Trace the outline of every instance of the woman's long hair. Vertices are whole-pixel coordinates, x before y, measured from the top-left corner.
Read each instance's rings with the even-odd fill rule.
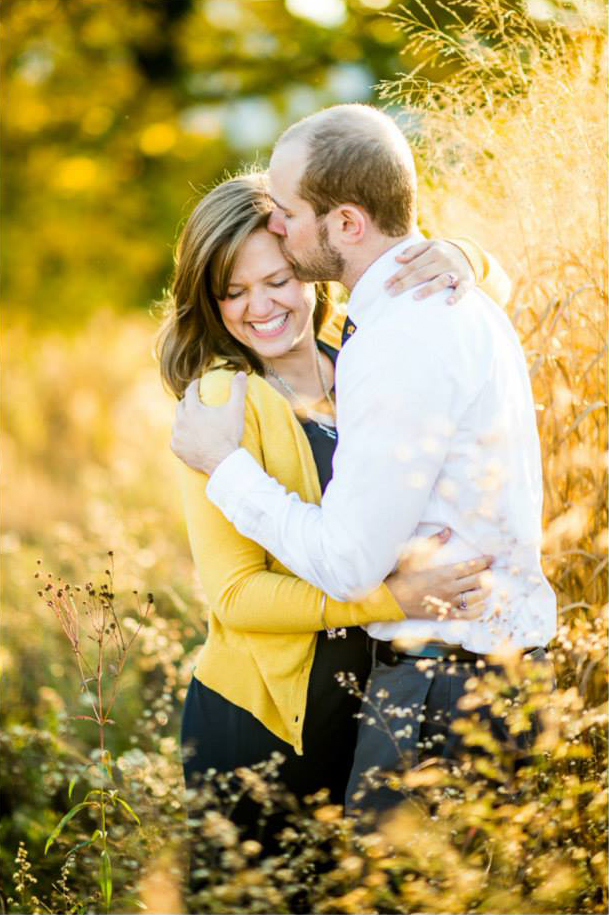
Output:
[[[164,303],[165,318],[158,337],[157,350],[163,382],[180,399],[189,383],[204,372],[216,357],[221,357],[233,369],[264,374],[262,362],[253,350],[231,336],[222,322],[216,296],[221,299],[226,297],[229,283],[240,249],[252,232],[265,227],[272,208],[265,174],[254,172],[228,179],[217,186],[200,200],[190,216],[180,236],[176,250],[173,282]],[[328,285],[318,283],[314,322],[316,335],[324,321],[330,301]]]

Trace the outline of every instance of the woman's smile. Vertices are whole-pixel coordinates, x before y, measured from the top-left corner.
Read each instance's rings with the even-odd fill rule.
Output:
[[[267,338],[280,336],[285,329],[290,315],[289,311],[272,317],[264,321],[250,321],[250,326],[254,334],[261,338]]]

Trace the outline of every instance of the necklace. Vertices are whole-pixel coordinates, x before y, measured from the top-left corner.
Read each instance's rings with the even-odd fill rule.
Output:
[[[330,438],[334,440],[338,437],[335,427],[316,419],[290,384],[278,374],[272,366],[268,365],[265,367],[267,374],[274,378],[284,389],[290,396],[302,409],[308,419],[313,422]],[[332,418],[335,416],[335,409],[333,401],[323,373],[320,354],[316,346],[315,351],[316,361],[319,378],[325,399],[328,403],[331,409]]]

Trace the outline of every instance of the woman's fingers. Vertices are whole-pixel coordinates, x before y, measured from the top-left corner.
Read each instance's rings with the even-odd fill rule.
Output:
[[[440,546],[446,543],[450,538],[452,532],[449,527],[445,527],[439,532],[430,536],[428,539],[432,544]]]
[[[396,256],[395,260],[399,263],[408,264],[415,260],[429,250],[433,243],[429,241],[425,241],[414,245],[411,245],[398,255]],[[388,280],[386,285],[391,283],[391,279]]]
[[[455,585],[458,593],[464,593],[469,600],[467,593],[481,587],[488,587],[490,583],[487,577],[488,573],[484,571],[473,575],[468,576],[456,580]]]
[[[451,305],[455,304],[472,289],[476,286],[473,281],[461,281],[457,286],[453,288],[451,294],[447,300],[447,304]]]
[[[399,270],[392,278],[391,285],[387,287],[389,293],[392,297],[416,286],[422,286],[414,294],[415,300],[422,300],[452,286],[451,294],[447,300],[447,304],[453,304],[465,295],[475,285],[468,280],[461,279],[456,273],[449,270],[438,273],[438,264],[430,263],[431,264],[419,267],[414,271],[406,273]]]
[[[413,266],[402,268],[395,273],[390,279],[391,285],[387,287],[391,295],[395,295],[426,282],[433,280],[438,276],[438,272],[433,264],[417,263],[416,268]],[[420,297],[418,291],[415,297]],[[448,285],[444,282],[444,288]]]
[[[404,265],[386,281],[385,286],[391,295],[396,295],[417,285],[426,284],[414,294],[417,299],[422,299],[449,287],[454,287],[447,303],[454,304],[474,285],[474,275],[470,264],[465,255],[457,245],[447,241],[437,240],[411,246],[395,258],[396,262]]]
[[[449,273],[450,272],[446,272],[429,279],[432,280],[414,293],[414,298],[418,300],[422,300],[451,286],[456,276]]]
[[[475,559],[457,563],[448,567],[449,574],[457,578],[461,579],[471,575],[477,574],[490,567],[495,557],[490,555],[486,555]]]
[[[450,296],[447,300],[447,304],[453,305],[468,292],[474,285],[472,282],[461,280],[454,274],[449,271],[441,274],[420,289],[414,294],[414,298],[418,300],[422,300],[442,290],[452,286],[452,291]],[[456,278],[456,285],[453,284]]]
[[[399,563],[399,567],[394,574],[403,574],[408,577],[414,573],[429,570],[433,559],[438,550],[447,542],[451,535],[451,528],[446,528],[432,536],[421,538],[413,538],[409,543]]]
[[[468,620],[477,619],[483,614],[486,608],[486,604],[492,591],[488,588],[478,588],[478,589],[468,592],[466,596],[466,607],[464,608],[458,605],[449,612],[449,619]]]
[[[434,253],[431,242],[425,242],[409,248],[395,258],[396,262],[405,265],[398,268],[394,274],[384,283],[385,288],[389,290],[391,294],[395,294],[406,289],[410,288],[427,279],[433,279],[440,272],[437,253]],[[427,271],[423,276],[417,276],[421,271]]]

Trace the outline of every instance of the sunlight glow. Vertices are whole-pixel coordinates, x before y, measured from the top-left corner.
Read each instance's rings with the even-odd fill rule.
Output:
[[[300,18],[308,19],[320,25],[327,27],[332,27],[340,25],[346,20],[346,9],[344,0],[286,0],[286,7],[291,14]]]
[[[387,8],[391,4],[392,0],[360,0],[361,4],[366,7],[372,9],[377,10],[381,10]]]

